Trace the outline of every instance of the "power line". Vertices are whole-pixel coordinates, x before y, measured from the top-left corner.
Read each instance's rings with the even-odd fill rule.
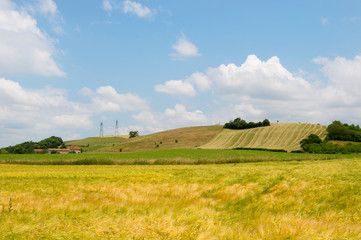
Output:
[[[119,134],[118,121],[119,120],[116,120],[115,131],[115,136],[118,136]]]
[[[100,130],[99,137],[104,137],[103,126],[103,122],[101,122],[100,125]]]

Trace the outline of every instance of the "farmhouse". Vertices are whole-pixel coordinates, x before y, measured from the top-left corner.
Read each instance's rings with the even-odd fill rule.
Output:
[[[70,152],[73,153],[78,153],[76,154],[81,153],[81,148],[77,146],[70,146],[69,149]]]
[[[56,152],[61,154],[72,153],[77,153],[75,154],[81,153],[81,151],[80,147],[76,146],[70,146],[70,147],[66,149],[62,149],[50,148],[46,151],[48,151],[48,154],[50,154],[55,151]]]
[[[34,153],[37,154],[45,153],[43,152],[47,150],[42,149],[34,149]]]

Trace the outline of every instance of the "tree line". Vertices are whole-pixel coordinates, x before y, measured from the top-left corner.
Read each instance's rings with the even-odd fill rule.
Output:
[[[240,118],[237,118],[232,121],[232,120],[227,123],[224,124],[223,128],[234,129],[248,129],[253,128],[266,126],[270,126],[270,121],[267,119],[266,119],[261,122],[256,122],[258,123],[252,122],[250,122],[248,123]]]
[[[38,142],[29,141],[18,144],[14,146],[9,146],[1,149],[0,153],[3,154],[9,153],[12,154],[29,154],[34,153],[34,149],[43,149],[44,151],[49,148],[66,148],[66,146],[61,137],[52,136],[50,137],[42,140]]]
[[[329,142],[332,140],[346,141],[353,142],[361,142],[361,130],[359,125],[353,125],[344,124],[339,121],[334,121],[326,128],[327,134],[324,140],[320,139],[318,135],[312,134],[305,139],[300,142],[302,150],[309,153],[316,153],[335,154],[340,153],[344,154],[353,153],[361,153],[361,144],[349,143],[343,144],[345,145],[336,144]]]

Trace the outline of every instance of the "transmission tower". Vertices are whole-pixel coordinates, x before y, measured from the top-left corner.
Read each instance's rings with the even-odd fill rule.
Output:
[[[100,125],[100,130],[99,137],[104,137],[103,126],[103,122],[101,122]]]
[[[115,131],[115,136],[118,136],[119,134],[118,121],[119,120],[116,120]]]

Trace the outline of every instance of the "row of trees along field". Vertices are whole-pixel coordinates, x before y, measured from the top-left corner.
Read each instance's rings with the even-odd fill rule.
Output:
[[[2,148],[0,152],[2,154],[10,153],[11,154],[30,154],[34,152],[34,149],[45,149],[43,150],[50,148],[66,148],[66,147],[63,141],[60,137],[53,136],[42,140],[38,142],[34,142],[30,141],[21,143],[14,146],[9,146],[5,148]]]
[[[332,154],[341,153],[345,154],[350,153],[361,153],[361,144],[353,143],[351,142],[361,142],[361,129],[359,125],[356,126],[352,124],[353,125],[344,124],[339,121],[335,121],[327,127],[327,134],[325,140],[320,139],[317,135],[313,134],[309,135],[306,139],[304,139],[300,142],[302,150],[309,153],[321,153]],[[329,142],[333,140],[345,141],[349,142],[343,145],[339,144],[335,144],[331,142]]]
[[[261,122],[255,123],[256,122],[251,122],[247,123],[246,121],[241,119],[242,118],[237,118],[232,121],[230,121],[223,126],[224,128],[233,129],[248,129],[253,128],[266,126],[270,126],[270,121],[267,119],[266,119]]]

